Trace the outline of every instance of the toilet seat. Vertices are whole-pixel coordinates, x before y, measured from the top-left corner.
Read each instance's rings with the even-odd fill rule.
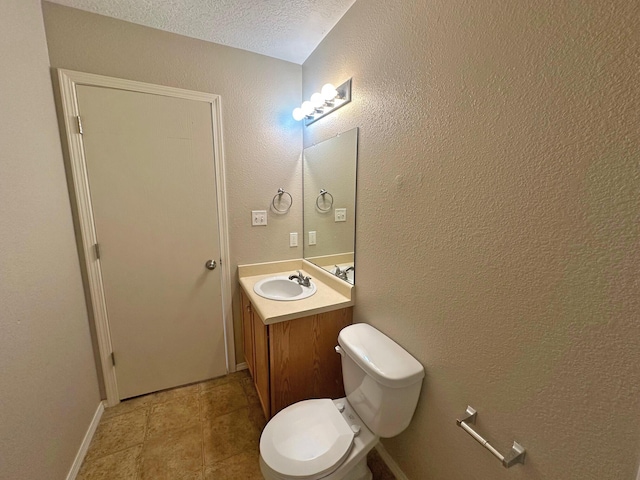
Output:
[[[304,400],[285,408],[271,419],[263,431],[260,441],[260,451],[263,460],[271,470],[289,478],[315,480],[327,475],[339,467],[348,455],[353,445],[354,433],[340,413],[332,400],[328,399]]]

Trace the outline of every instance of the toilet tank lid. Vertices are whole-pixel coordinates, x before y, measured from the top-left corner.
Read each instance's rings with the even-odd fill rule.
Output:
[[[357,323],[344,328],[339,332],[338,342],[345,352],[352,359],[367,373],[381,384],[393,388],[400,388],[408,386],[420,381],[424,376],[424,368],[414,357],[394,341],[370,325],[363,323]]]

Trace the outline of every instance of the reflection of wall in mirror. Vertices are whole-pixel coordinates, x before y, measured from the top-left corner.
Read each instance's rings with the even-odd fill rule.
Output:
[[[304,150],[304,258],[340,254],[354,251],[355,225],[355,197],[357,138],[357,129],[353,129]],[[346,209],[346,222],[335,222],[335,208]],[[333,205],[329,208],[330,197],[326,195],[318,200],[318,195],[323,188],[333,196]],[[316,231],[316,245],[309,245],[309,231]],[[328,209],[327,213],[320,211],[316,206],[316,199],[322,209]]]

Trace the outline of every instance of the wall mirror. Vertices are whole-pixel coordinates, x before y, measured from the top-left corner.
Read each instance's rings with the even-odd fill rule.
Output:
[[[358,129],[355,128],[327,140],[307,148],[303,152],[303,204],[304,258],[309,261],[350,283],[355,284],[355,256],[356,181]]]

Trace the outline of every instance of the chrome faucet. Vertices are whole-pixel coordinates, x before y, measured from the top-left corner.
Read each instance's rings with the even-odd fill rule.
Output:
[[[306,287],[310,287],[311,286],[310,282],[311,278],[307,276],[307,277],[303,275],[300,271],[297,271],[297,275],[293,274],[289,276],[289,280],[293,280],[296,279],[299,285]]]

